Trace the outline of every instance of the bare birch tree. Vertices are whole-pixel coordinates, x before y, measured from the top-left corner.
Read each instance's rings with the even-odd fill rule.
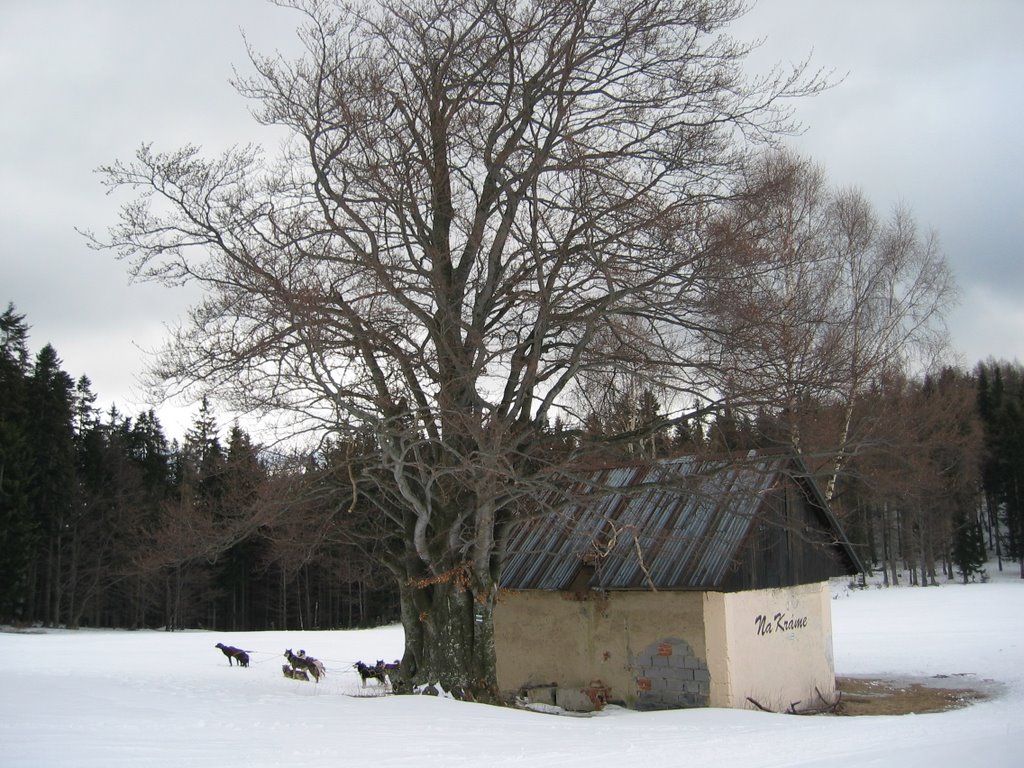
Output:
[[[741,191],[724,216],[711,227],[711,240],[725,289],[718,295],[717,310],[724,334],[729,337],[720,385],[736,405],[751,404],[778,412],[790,447],[798,453],[804,450],[802,428],[805,407],[826,399],[836,385],[840,332],[834,313],[842,269],[828,251],[830,193],[823,168],[789,152],[772,152],[750,166],[744,175]]]
[[[823,170],[803,157],[788,153],[771,153],[745,176],[744,192],[712,229],[712,247],[719,255],[719,266],[733,273],[719,299],[718,314],[732,341],[726,348],[720,386],[745,402],[760,404],[781,412],[792,449],[803,453],[804,408],[826,404],[839,407],[841,416],[832,436],[816,440],[815,449],[829,458],[826,496],[830,500],[853,443],[864,436],[854,423],[855,403],[884,377],[928,368],[946,346],[944,313],[957,294],[952,274],[935,236],[921,232],[907,209],[900,207],[885,221],[860,191],[829,189]]]
[[[856,401],[886,373],[927,370],[939,362],[949,343],[944,313],[957,298],[956,282],[934,233],[922,232],[907,207],[895,208],[888,220],[880,220],[861,192],[848,190],[836,194],[833,205],[831,244],[843,281],[836,306],[835,319],[842,329],[842,359],[844,368],[837,377],[836,394],[843,409],[843,420],[826,489],[826,498],[831,499],[850,448],[852,421]]]
[[[705,331],[703,302],[715,288],[694,232],[744,158],[744,141],[767,139],[788,128],[784,99],[818,91],[822,82],[799,67],[752,83],[741,78],[739,66],[748,50],[721,32],[743,9],[734,0],[438,0],[383,0],[365,6],[296,0],[305,54],[297,61],[251,53],[256,74],[237,83],[264,124],[286,127],[292,139],[275,160],[251,148],[236,148],[208,161],[195,146],[163,153],[145,145],[133,160],[102,168],[108,186],[135,191],[105,245],[119,250],[137,278],[202,284],[206,295],[172,341],[157,373],[169,384],[211,391],[242,408],[295,415],[294,431],[374,434],[377,454],[339,501],[375,504],[389,548],[385,559],[400,585],[406,641],[402,678],[480,697],[496,688],[492,614],[500,577],[503,530],[552,469],[542,452],[544,429],[582,372],[618,367],[630,338],[642,338],[649,369],[690,384],[706,377],[691,349]]]

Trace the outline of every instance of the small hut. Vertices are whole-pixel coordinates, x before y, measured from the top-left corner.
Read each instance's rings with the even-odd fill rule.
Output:
[[[519,524],[511,534],[495,621],[498,684],[504,691],[572,709],[588,709],[610,701],[641,709],[692,707],[761,707],[778,711],[814,707],[835,697],[828,578],[865,570],[804,464],[793,457],[752,455],[740,461],[691,457],[605,469],[566,482],[565,504]]]

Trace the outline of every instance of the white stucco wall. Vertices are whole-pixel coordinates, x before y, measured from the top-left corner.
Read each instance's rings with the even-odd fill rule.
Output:
[[[835,694],[830,593],[826,582],[793,587],[732,593],[706,593],[704,597],[707,659],[711,679],[710,706],[754,708],[748,697],[769,709],[782,712],[798,702],[797,709],[813,707],[821,703],[818,694],[831,702]]]

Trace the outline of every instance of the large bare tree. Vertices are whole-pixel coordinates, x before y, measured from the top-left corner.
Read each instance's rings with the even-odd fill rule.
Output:
[[[745,156],[744,146],[789,128],[784,98],[815,92],[823,83],[800,67],[748,82],[739,68],[748,49],[721,32],[744,9],[734,0],[385,0],[365,5],[297,0],[304,53],[297,61],[251,53],[255,74],[237,83],[263,123],[286,128],[291,138],[278,157],[268,160],[253,148],[235,148],[209,161],[194,146],[164,153],[145,145],[132,160],[103,168],[107,184],[136,191],[105,244],[128,258],[134,276],[168,282],[196,281],[207,290],[161,360],[158,373],[166,382],[211,391],[245,409],[294,415],[293,431],[373,434],[376,451],[339,491],[338,507],[372,503],[388,563],[401,586],[406,637],[403,678],[481,696],[496,686],[492,614],[500,577],[503,530],[554,469],[543,446],[544,429],[580,373],[628,366],[682,386],[699,386],[705,373],[691,352],[705,328],[704,300],[715,290],[697,234],[709,204],[720,199]]]

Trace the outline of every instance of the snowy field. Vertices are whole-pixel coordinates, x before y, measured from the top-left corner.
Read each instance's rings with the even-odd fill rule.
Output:
[[[293,768],[352,766],[562,766],[714,766],[756,768],[787,766],[871,767],[1020,766],[1024,757],[1024,586],[1012,571],[985,584],[850,592],[841,585],[834,587],[833,616],[837,674],[924,678],[944,675],[995,692],[990,700],[953,712],[895,717],[805,717],[716,709],[639,713],[614,708],[589,718],[555,716],[428,697],[378,696],[372,682],[364,691],[351,665],[356,660],[394,659],[401,654],[402,636],[398,626],[371,631],[250,633],[86,631],[0,632],[0,767],[185,766],[286,766]],[[318,685],[285,679],[281,672],[284,648],[302,649],[324,661],[329,675]],[[216,642],[255,650],[249,669],[229,667]]]

